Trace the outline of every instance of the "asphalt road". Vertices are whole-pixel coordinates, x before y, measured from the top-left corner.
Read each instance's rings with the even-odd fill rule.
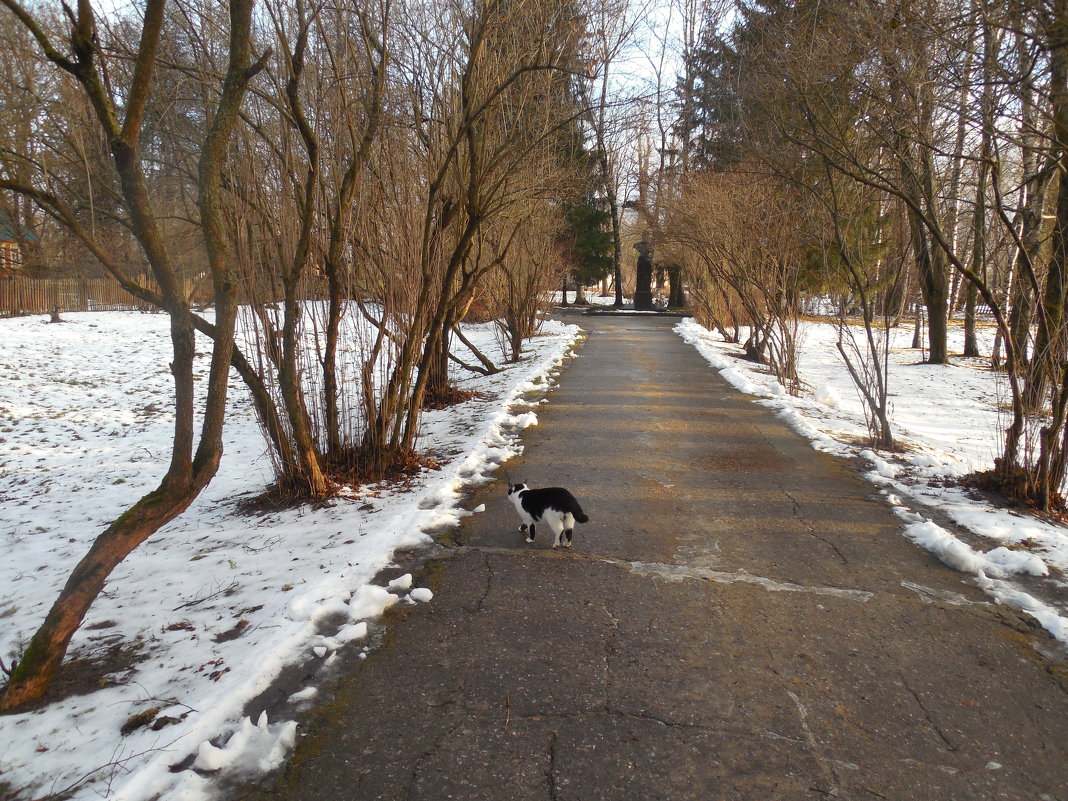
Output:
[[[488,511],[469,519],[422,579],[436,591],[432,602],[389,617],[385,643],[342,680],[331,698],[304,719],[298,750],[283,771],[257,787],[242,788],[234,798],[543,801],[619,801],[756,799],[1068,799],[1068,672],[1044,633],[1016,613],[991,605],[966,579],[902,537],[898,519],[848,464],[815,451],[769,412],[730,388],[671,328],[675,320],[624,316],[577,320],[591,333],[524,437],[525,454],[506,465],[514,481],[570,487],[592,520],[576,528],[573,552],[553,551],[548,531],[527,546],[501,480],[481,489],[471,504],[486,502]]]

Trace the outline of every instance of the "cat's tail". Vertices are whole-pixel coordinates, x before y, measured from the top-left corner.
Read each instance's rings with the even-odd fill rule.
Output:
[[[570,511],[576,522],[581,523],[585,523],[589,521],[589,517],[584,512],[577,501],[573,497],[571,500],[571,507]]]

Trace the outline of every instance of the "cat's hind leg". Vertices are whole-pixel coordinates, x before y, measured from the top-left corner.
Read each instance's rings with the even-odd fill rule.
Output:
[[[562,521],[563,531],[562,533],[564,542],[562,543],[565,548],[572,548],[572,543],[573,531],[575,523],[574,517],[569,513],[564,516]]]
[[[560,547],[561,543],[561,539],[564,529],[562,521],[558,520],[553,520],[549,523],[555,534],[553,549]]]

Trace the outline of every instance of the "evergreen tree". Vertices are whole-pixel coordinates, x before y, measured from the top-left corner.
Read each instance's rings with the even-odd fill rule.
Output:
[[[603,180],[597,154],[585,146],[585,132],[580,116],[577,112],[572,122],[563,133],[561,145],[561,161],[572,170],[576,181],[573,194],[563,204],[564,227],[559,244],[578,287],[590,286],[612,274],[615,264],[613,253],[614,246],[611,208],[603,193]],[[573,86],[568,98],[576,110],[580,108],[579,93]],[[565,290],[563,300],[566,306],[567,299]]]
[[[565,245],[576,283],[579,287],[592,285],[608,276],[613,270],[612,237],[610,229],[610,213],[604,200],[596,197],[593,192],[587,192],[580,200],[565,207],[565,217],[567,228]]]

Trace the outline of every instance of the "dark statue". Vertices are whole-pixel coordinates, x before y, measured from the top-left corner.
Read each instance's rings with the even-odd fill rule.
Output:
[[[634,295],[634,306],[635,310],[649,311],[654,309],[652,289],[653,267],[653,245],[647,232],[641,241],[633,246],[638,252],[636,276],[636,287]]]

